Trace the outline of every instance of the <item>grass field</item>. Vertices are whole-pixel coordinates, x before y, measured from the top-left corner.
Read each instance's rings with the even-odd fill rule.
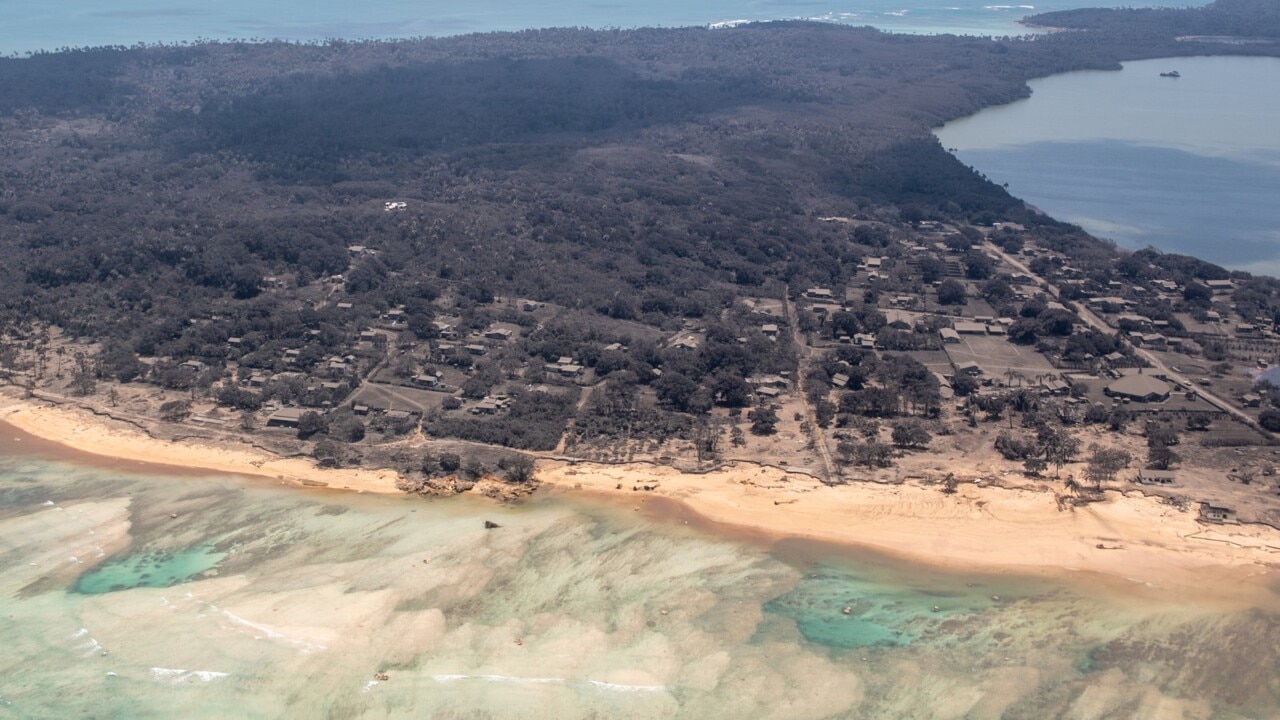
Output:
[[[1014,345],[1001,336],[991,336],[965,335],[959,344],[949,344],[945,346],[946,353],[957,367],[970,362],[976,362],[983,368],[984,376],[993,380],[998,380],[1010,370],[1021,374],[1033,382],[1038,375],[1057,374],[1057,370],[1039,353],[1032,348]]]

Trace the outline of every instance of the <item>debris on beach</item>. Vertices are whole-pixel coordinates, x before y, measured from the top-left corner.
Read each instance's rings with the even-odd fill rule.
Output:
[[[496,529],[502,527],[496,523],[489,520],[484,520],[484,529]]]

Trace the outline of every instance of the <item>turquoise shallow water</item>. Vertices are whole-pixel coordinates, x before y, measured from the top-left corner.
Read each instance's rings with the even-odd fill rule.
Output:
[[[37,4],[23,0],[0,0],[0,52],[18,52],[90,45],[131,45],[137,42],[171,42],[197,39],[260,38],[305,41],[330,38],[360,39],[429,36],[548,27],[618,27],[707,25],[711,23],[805,18],[856,25],[871,25],[895,32],[955,33],[1009,35],[1027,32],[1016,21],[1030,13],[1079,6],[1070,0],[1041,0],[1031,3],[998,4],[983,0],[950,0],[941,3],[916,0],[858,0],[854,2],[816,3],[809,0],[716,0],[700,3],[657,0],[601,3],[595,0],[471,0],[465,3],[436,0],[374,0],[358,3],[336,0],[285,1],[225,0],[215,3],[192,0],[121,0],[107,4],[96,0],[49,0]],[[1142,5],[1173,6],[1186,3],[1152,0]],[[1117,6],[1127,4],[1113,0],[1098,0],[1093,6]]]
[[[852,566],[836,564],[812,567],[788,593],[768,601],[764,607],[766,611],[791,619],[806,641],[835,648],[891,647],[911,645],[937,634],[954,618],[985,618],[989,620],[1000,612],[1000,601],[991,599],[1005,592],[1004,602],[1012,601],[1010,590],[988,580],[983,582],[965,581],[958,577],[947,577],[929,584],[907,581],[904,585],[889,584]],[[1027,590],[1024,579],[1022,590]]]
[[[92,571],[80,575],[72,589],[76,593],[91,595],[137,588],[164,588],[190,581],[197,576],[214,569],[226,553],[218,552],[212,545],[202,544],[198,546],[171,551],[154,551],[133,553],[123,557],[109,559]]]
[[[646,520],[624,510],[547,498],[513,508],[478,502],[306,492],[230,477],[137,476],[58,463],[16,453],[20,443],[0,443],[0,704],[0,717],[166,717],[885,718],[1275,718],[1280,711],[1280,601],[1228,611],[1151,592],[1104,590],[1088,580],[948,573],[870,554],[791,541],[767,547],[712,537],[673,521]]]

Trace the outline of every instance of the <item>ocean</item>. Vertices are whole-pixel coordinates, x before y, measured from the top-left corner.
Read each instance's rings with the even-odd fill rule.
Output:
[[[895,32],[1016,35],[1028,32],[1016,21],[1029,14],[1079,6],[1079,0],[1041,0],[1025,4],[1000,4],[987,0],[857,0],[848,3],[811,0],[716,0],[700,3],[660,0],[603,3],[598,0],[471,0],[464,2],[425,0],[310,0],[303,2],[248,0],[114,0],[108,4],[97,0],[0,0],[0,53],[19,53],[68,47],[190,41],[198,39],[281,39],[294,41],[435,36],[534,28],[579,26],[594,27],[689,26],[799,18],[872,26]],[[1182,6],[1188,2],[1157,0],[1139,3],[1144,6]],[[1116,0],[1097,0],[1092,6],[1133,5]]]
[[[1133,250],[1148,246],[1193,255],[1229,267],[1280,276],[1280,135],[1274,127],[1280,115],[1280,58],[1206,57],[1125,62],[1123,71],[1070,73],[1032,81],[1032,97],[952,122],[936,133],[958,158],[1041,210]],[[1181,78],[1161,77],[1160,73],[1178,70]]]
[[[513,507],[466,499],[435,500],[281,488],[270,480],[78,465],[5,437],[0,449],[0,718],[280,718],[919,718],[1275,718],[1280,711],[1280,597],[1234,608],[1163,595],[1158,588],[1101,584],[1086,576],[1034,577],[946,572],[869,553],[793,541],[768,544],[712,533],[671,518],[641,516],[628,508],[546,497]]]

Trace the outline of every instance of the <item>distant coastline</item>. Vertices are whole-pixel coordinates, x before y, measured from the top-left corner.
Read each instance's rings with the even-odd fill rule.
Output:
[[[0,53],[50,52],[65,48],[207,41],[282,41],[304,43],[329,41],[394,40],[561,27],[638,28],[730,27],[745,23],[796,20],[876,27],[887,32],[921,34],[1013,35],[1041,29],[1019,22],[1023,16],[1084,4],[1067,0],[1047,0],[1033,4],[992,4],[987,0],[958,0],[945,6],[905,3],[894,0],[869,0],[853,11],[820,11],[779,6],[771,10],[728,0],[713,4],[691,5],[671,2],[598,4],[584,1],[561,3],[551,6],[479,0],[460,8],[435,8],[403,0],[386,0],[317,12],[280,3],[243,6],[233,2],[214,7],[185,0],[171,0],[162,7],[146,4],[133,5],[127,0],[104,10],[96,4],[61,3],[56,11],[28,8],[11,10],[0,30]],[[1143,4],[1172,7],[1183,4],[1169,0],[1155,0]],[[1115,0],[1100,0],[1103,5],[1121,5]]]

